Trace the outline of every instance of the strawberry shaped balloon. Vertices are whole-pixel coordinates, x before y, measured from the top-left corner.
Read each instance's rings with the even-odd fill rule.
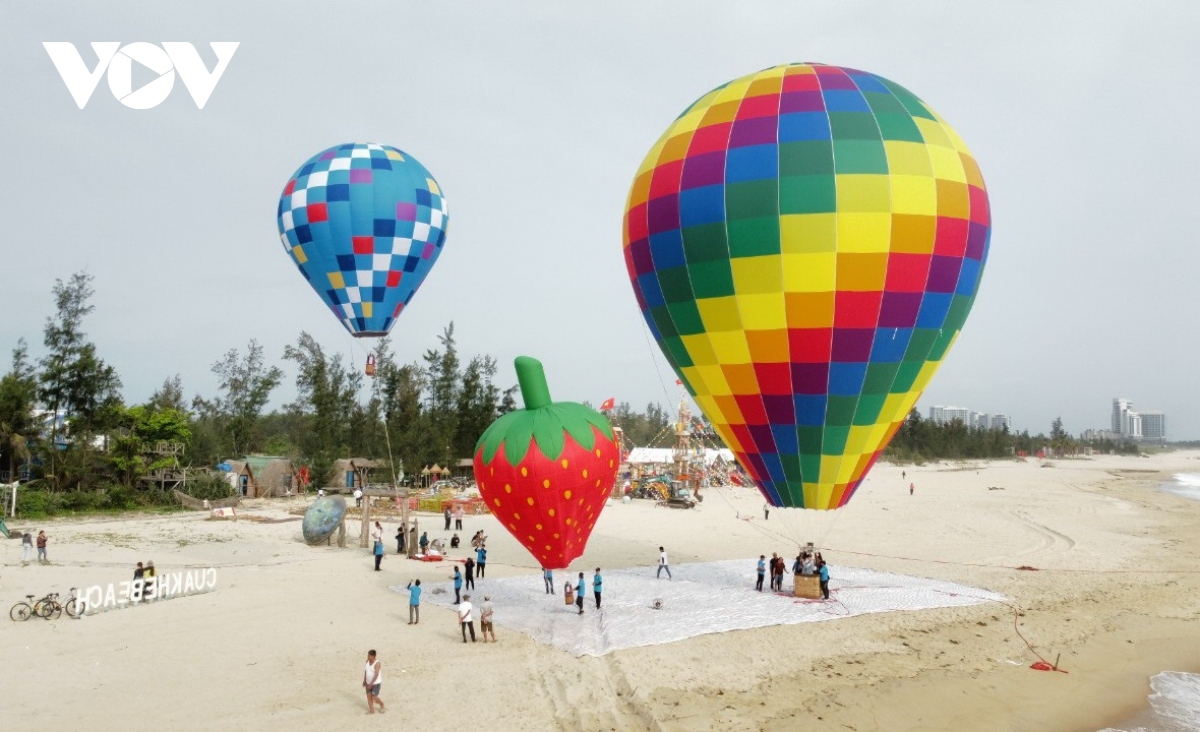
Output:
[[[611,427],[603,415],[584,405],[571,402],[552,402],[541,362],[523,355],[514,360],[525,408],[502,415],[486,429],[475,447],[474,469],[481,493],[491,511],[519,542],[546,568],[563,569],[582,553],[596,521],[609,496],[618,470],[619,450]]]

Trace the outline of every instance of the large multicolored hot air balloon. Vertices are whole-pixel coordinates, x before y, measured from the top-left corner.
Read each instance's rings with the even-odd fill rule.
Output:
[[[774,506],[826,509],[844,506],[913,406],[960,331],[972,305],[989,248],[990,218],[986,189],[976,162],[961,139],[931,108],[903,87],[873,74],[834,66],[795,64],[771,68],[727,83],[696,100],[665,132],[643,161],[629,195],[624,227],[624,256],[638,302],[667,358],[700,407]]]
[[[409,302],[441,253],[448,222],[448,207],[439,185],[426,168],[408,154],[390,146],[369,143],[351,143],[328,148],[309,159],[292,175],[280,198],[277,216],[282,243],[308,282],[352,336],[385,336]]]

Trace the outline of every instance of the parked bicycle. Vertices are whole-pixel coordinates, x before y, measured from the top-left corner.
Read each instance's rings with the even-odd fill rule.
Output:
[[[23,602],[16,602],[10,611],[10,617],[14,622],[27,620],[34,615],[33,602],[34,595],[26,595],[27,601]]]
[[[69,597],[65,603],[59,602],[59,593],[50,593],[34,603],[34,595],[26,595],[27,601],[16,603],[10,611],[10,618],[14,621],[23,621],[35,616],[49,620],[59,618],[65,611],[68,616],[74,619],[82,617],[85,608],[84,604],[78,597],[77,588],[71,588]]]

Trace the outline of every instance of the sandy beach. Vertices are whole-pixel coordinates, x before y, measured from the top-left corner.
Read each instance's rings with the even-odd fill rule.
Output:
[[[1150,675],[1167,670],[1200,672],[1200,503],[1157,490],[1176,472],[1200,472],[1200,452],[1177,452],[1150,458],[1119,457],[877,466],[822,540],[837,601],[841,566],[956,582],[1001,594],[1009,600],[955,608],[883,613],[706,635],[686,640],[579,658],[504,627],[505,607],[497,607],[497,644],[462,644],[453,611],[426,602],[419,626],[407,626],[407,599],[390,589],[419,577],[430,594],[449,586],[450,564],[409,561],[395,554],[395,522],[384,523],[389,552],[379,573],[357,541],[357,521],[349,521],[350,548],[305,546],[294,509],[302,502],[250,502],[237,522],[210,520],[203,512],[111,519],[8,522],[14,528],[48,531],[50,564],[21,567],[19,541],[6,541],[0,571],[0,603],[6,609],[26,595],[129,580],[137,561],[153,560],[160,573],[214,567],[218,578],[212,592],[104,612],[83,619],[2,623],[4,720],[17,726],[82,724],[89,729],[215,729],[304,730],[408,726],[429,731],[476,727],[500,730],[1040,730],[1095,732],[1144,706]],[[790,558],[806,525],[775,510],[767,521],[756,490],[711,489],[698,510],[657,509],[649,500],[608,505],[575,572],[643,567],[652,576],[659,544],[667,547],[677,574],[693,563],[779,553]],[[540,587],[539,567],[491,516],[467,517],[464,538],[481,528],[490,536],[487,579],[477,581],[477,600],[494,579],[522,576]],[[379,650],[387,714],[352,722],[367,711],[360,683],[366,650]],[[418,514],[431,538],[443,537],[441,516]],[[1030,670],[1040,654],[1067,673]],[[746,591],[753,591],[753,564],[746,564]]]

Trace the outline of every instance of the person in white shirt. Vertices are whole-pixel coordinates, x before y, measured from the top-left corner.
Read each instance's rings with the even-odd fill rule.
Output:
[[[466,638],[469,629],[471,638],[471,642],[476,642],[473,620],[473,608],[470,602],[470,595],[464,595],[461,602],[457,605],[458,616],[462,633],[463,643],[467,642]]]
[[[656,578],[660,578],[663,571],[665,570],[668,575],[668,579],[672,579],[672,577],[668,562],[668,558],[664,548],[660,546],[659,549],[660,553],[658,566],[656,574]]]
[[[354,491],[353,496],[355,500],[356,507],[361,507],[362,498],[363,494],[361,488],[356,488]]]
[[[379,697],[382,680],[381,663],[376,657],[376,651],[372,649],[368,653],[364,671],[363,686],[366,691],[368,714],[375,713],[374,706],[378,705],[380,714],[386,711],[383,701]]]

